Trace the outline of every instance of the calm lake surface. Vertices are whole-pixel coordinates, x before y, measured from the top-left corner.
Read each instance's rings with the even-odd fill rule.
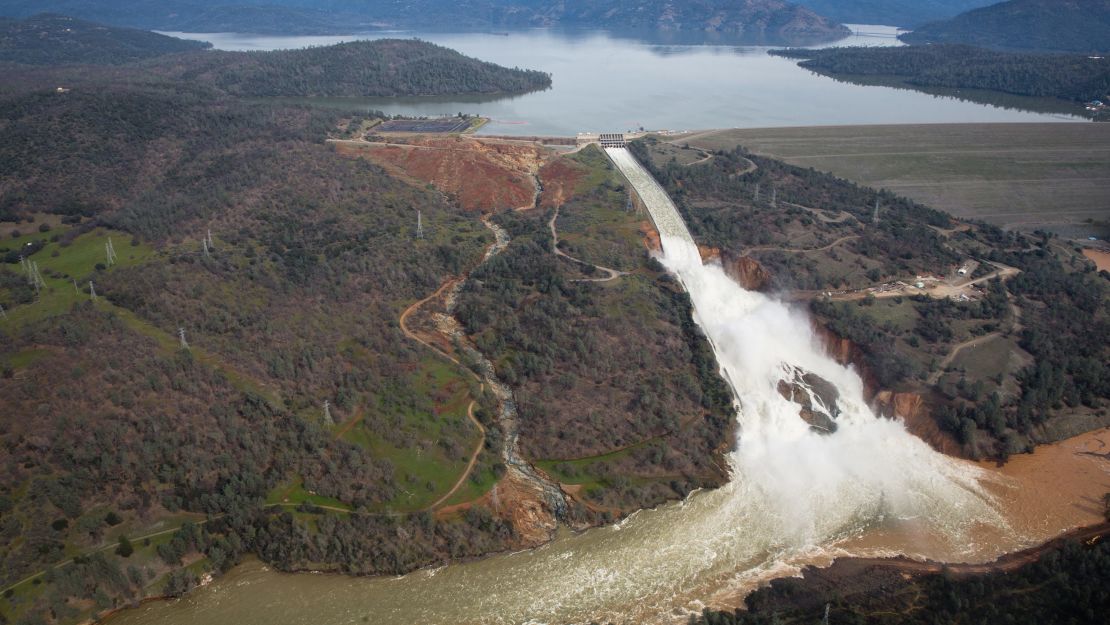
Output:
[[[435,116],[462,112],[486,116],[494,120],[480,132],[488,134],[568,136],[580,132],[625,131],[642,127],[653,130],[912,123],[1076,121],[1082,118],[1066,114],[1066,105],[1032,98],[1009,98],[997,101],[1001,106],[968,102],[955,97],[880,86],[859,86],[824,77],[798,67],[795,61],[767,55],[768,48],[719,41],[697,42],[628,36],[598,31],[525,30],[503,34],[477,33],[389,32],[341,37],[282,37],[233,34],[166,33],[180,37],[207,41],[224,50],[265,50],[295,48],[382,37],[421,38],[497,64],[543,70],[553,75],[553,86],[548,90],[513,97],[313,99],[315,103],[350,109],[378,109],[394,115]],[[894,28],[882,26],[853,26],[859,34],[833,45],[899,45]]]

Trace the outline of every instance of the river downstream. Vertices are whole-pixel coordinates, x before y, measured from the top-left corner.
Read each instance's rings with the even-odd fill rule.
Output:
[[[729,459],[734,478],[720,489],[695,493],[685,501],[634,514],[617,525],[562,536],[539,549],[423,571],[397,578],[351,578],[333,575],[279,574],[253,562],[178,601],[152,604],[112,617],[111,624],[175,625],[221,623],[244,625],[391,623],[465,623],[678,622],[704,605],[731,606],[758,582],[840,555],[904,554],[948,561],[982,562],[1051,537],[1065,528],[1088,521],[1093,511],[1082,500],[1110,489],[1106,460],[1095,454],[1110,438],[1106,431],[1048,450],[1053,473],[1036,463],[1015,474],[942,456],[906,431],[900,422],[876,418],[865,403],[860,377],[825,356],[803,315],[770,298],[738,287],[716,264],[705,265],[671,201],[625,150],[609,151],[647,205],[662,236],[664,265],[686,286],[694,305],[695,319],[706,334],[739,403],[740,439]],[[797,407],[775,391],[777,382],[794,369],[803,369],[831,382],[839,390],[837,432],[817,435],[798,416]],[[1073,489],[1060,489],[1059,476],[1072,476]]]

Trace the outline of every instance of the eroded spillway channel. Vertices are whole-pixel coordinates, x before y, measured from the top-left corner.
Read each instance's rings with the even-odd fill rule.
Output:
[[[690,292],[697,321],[714,347],[723,374],[731,383],[737,398],[740,437],[729,459],[734,479],[720,489],[695,493],[685,501],[636,514],[617,525],[561,537],[539,549],[390,578],[361,579],[326,575],[282,575],[251,564],[175,603],[151,605],[120,615],[112,623],[342,624],[347,623],[473,623],[666,622],[701,608],[699,601],[788,565],[809,560],[824,549],[871,529],[911,524],[917,536],[930,536],[930,557],[973,560],[978,555],[969,537],[978,524],[1004,525],[980,483],[988,475],[977,467],[943,457],[906,432],[899,422],[877,418],[865,404],[860,377],[825,356],[811,332],[808,319],[773,299],[741,289],[716,265],[703,263],[679,213],[660,187],[625,150],[609,150],[610,156],[645,201],[661,234],[664,264]],[[779,391],[784,379],[818,379],[835,388],[835,432],[818,432],[799,416],[798,404]]]

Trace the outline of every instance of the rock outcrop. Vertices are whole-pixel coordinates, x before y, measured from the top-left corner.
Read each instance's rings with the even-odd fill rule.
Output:
[[[799,416],[808,424],[812,430],[821,434],[831,434],[837,431],[836,419],[840,413],[838,402],[840,393],[833,384],[817,375],[791,366],[789,377],[780,380],[777,389],[784,398],[799,405]]]
[[[727,253],[722,256],[722,265],[725,271],[730,277],[747,290],[764,291],[770,287],[772,276],[757,260],[749,256],[741,256],[735,257]]]

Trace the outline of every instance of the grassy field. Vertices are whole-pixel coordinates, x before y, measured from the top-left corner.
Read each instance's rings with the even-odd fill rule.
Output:
[[[30,321],[59,314],[68,310],[75,302],[90,298],[89,281],[95,283],[99,273],[140,263],[152,254],[153,250],[145,244],[129,244],[131,238],[123,233],[101,228],[82,234],[67,244],[50,240],[56,235],[64,234],[67,228],[63,227],[46,233],[34,232],[0,242],[0,251],[21,249],[33,241],[46,241],[46,246],[29,258],[36,263],[46,285],[35,301],[7,310],[7,321],[14,327]],[[117,257],[116,264],[108,268],[105,246],[111,238]],[[10,270],[20,272],[20,265],[9,265]]]
[[[1048,227],[1066,236],[1107,235],[1105,223],[1110,217],[1110,124],[957,124],[754,129],[727,130],[693,134],[675,141],[706,149],[728,149],[739,144],[759,154],[775,157],[799,166],[812,167],[869,186],[888,189],[960,217],[979,219],[1002,226],[1027,230]],[[1101,226],[1089,224],[1087,220],[1103,222]]]
[[[394,499],[381,506],[381,510],[402,511],[422,510],[436,501],[451,489],[465,470],[471,454],[478,442],[479,433],[466,414],[472,398],[469,382],[455,367],[430,354],[422,361],[422,367],[411,373],[411,384],[417,394],[431,399],[429,411],[424,405],[382,406],[383,418],[368,418],[345,429],[342,423],[336,428],[346,440],[372,450],[375,457],[388,459],[394,467],[401,490]],[[492,475],[480,475],[478,482],[469,480],[459,489],[471,498],[481,495],[492,483]],[[380,427],[384,420],[391,431],[386,434]],[[372,412],[380,408],[371,405],[368,410]]]

